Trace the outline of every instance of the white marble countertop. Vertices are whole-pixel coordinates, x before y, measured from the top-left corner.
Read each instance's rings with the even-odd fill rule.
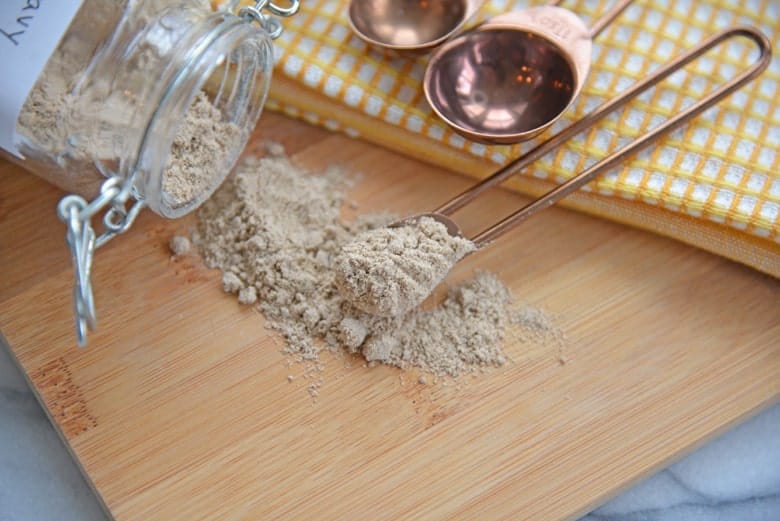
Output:
[[[587,516],[581,521],[780,521],[780,405],[776,405],[701,448],[678,463],[640,483]],[[60,440],[4,345],[0,346],[0,521],[96,521],[108,519],[68,452]]]

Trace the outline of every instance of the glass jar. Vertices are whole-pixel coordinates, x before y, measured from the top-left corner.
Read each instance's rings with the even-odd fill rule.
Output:
[[[257,121],[268,90],[273,62],[271,38],[263,27],[226,11],[214,12],[208,2],[174,2],[162,0],[84,1],[24,104],[17,123],[18,150],[24,158],[21,165],[63,189],[90,198],[96,196],[105,177],[132,178],[133,196],[160,215],[173,218],[186,214],[205,200],[220,184],[237,159]]]
[[[67,242],[71,251],[75,274],[74,308],[79,345],[85,345],[87,330],[96,327],[90,272],[95,249],[129,228],[138,212],[146,206],[163,217],[177,218],[193,210],[213,193],[233,167],[259,117],[268,92],[273,64],[272,40],[282,32],[277,17],[287,17],[298,11],[299,0],[289,0],[281,6],[269,0],[259,0],[235,12],[241,0],[227,0],[219,11],[207,0],[64,0],[59,4],[29,3],[1,5],[3,44],[15,53],[22,41],[28,49],[11,57],[23,69],[26,56],[43,60],[41,74],[28,76],[35,83],[26,97],[13,93],[22,109],[1,107],[0,119],[17,119],[4,127],[1,145],[8,149],[7,157],[70,193],[58,205],[58,215],[67,227]],[[44,54],[33,30],[38,23],[38,37],[44,35],[45,16],[56,22],[56,8],[71,15],[50,44],[57,46],[50,56]],[[99,236],[92,227],[91,220],[103,212],[103,228]],[[16,87],[12,76],[6,76],[9,90]]]

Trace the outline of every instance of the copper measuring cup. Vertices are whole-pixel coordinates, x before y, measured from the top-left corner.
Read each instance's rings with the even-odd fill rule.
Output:
[[[356,35],[373,46],[396,51],[422,51],[437,46],[458,32],[480,7],[484,0],[351,0],[348,9],[348,21],[351,28]]]
[[[514,143],[531,139],[551,126],[569,107],[579,94],[587,78],[591,63],[592,42],[633,0],[619,0],[589,28],[571,11],[557,6],[562,0],[557,0],[545,5],[508,13],[494,17],[443,45],[433,56],[427,66],[423,84],[425,95],[434,112],[457,132],[473,140],[486,143]]]
[[[472,202],[487,190],[498,185],[530,165],[534,161],[560,146],[567,140],[627,103],[722,42],[737,37],[744,37],[754,42],[759,50],[759,56],[751,66],[697,102],[574,177],[474,236],[471,240],[480,248],[485,246],[537,212],[548,207],[577,190],[602,173],[614,167],[627,157],[648,146],[658,137],[675,129],[714,105],[760,75],[769,65],[771,58],[771,43],[759,30],[748,26],[737,26],[722,31],[681,55],[648,77],[638,82],[621,94],[608,101],[591,113],[553,136],[482,181],[453,198],[430,213],[420,214],[406,218],[401,223],[413,222],[423,216],[429,216],[444,224],[452,235],[463,235],[458,225],[450,216]]]

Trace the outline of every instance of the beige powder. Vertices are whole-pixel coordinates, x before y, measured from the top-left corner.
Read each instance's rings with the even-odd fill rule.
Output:
[[[373,360],[403,368],[416,367],[441,375],[457,376],[476,367],[499,366],[506,363],[501,344],[514,312],[511,306],[511,297],[506,287],[492,274],[480,272],[473,278],[450,288],[446,297],[440,305],[429,311],[417,309],[405,315],[394,327],[375,329],[364,343],[362,353],[367,360]]]
[[[17,122],[17,132],[22,138],[22,148],[27,164],[34,166],[34,171],[49,182],[65,190],[87,197],[98,195],[100,185],[105,179],[93,165],[94,159],[107,161],[114,158],[92,153],[96,148],[95,143],[74,137],[83,132],[73,128],[73,114],[76,99],[73,94],[78,82],[96,50],[110,35],[111,22],[118,19],[127,1],[84,0],[73,21],[46,64],[21,109]]]
[[[417,308],[398,316],[384,317],[366,313],[344,298],[337,289],[335,263],[345,246],[364,232],[383,229],[392,219],[386,215],[366,215],[353,222],[342,222],[340,214],[349,182],[337,169],[331,169],[322,175],[308,175],[284,157],[269,157],[262,159],[250,158],[238,166],[234,174],[198,212],[198,230],[193,237],[208,266],[222,269],[223,290],[238,295],[239,300],[255,305],[262,311],[271,327],[280,332],[286,342],[285,351],[299,361],[309,360],[319,368],[318,355],[325,348],[361,354],[372,363],[380,362],[404,368],[417,367],[437,375],[459,375],[482,367],[499,366],[506,362],[501,343],[507,331],[527,310],[512,306],[509,292],[494,275],[480,272],[472,279],[451,288],[441,304],[426,312]],[[316,396],[319,379],[308,390]]]
[[[191,246],[190,240],[186,237],[182,236],[173,236],[169,242],[169,246],[171,253],[175,256],[182,256],[187,254],[190,252]]]
[[[185,203],[192,200],[209,189],[214,180],[214,172],[222,166],[226,150],[230,149],[236,141],[241,139],[241,129],[232,122],[224,121],[221,112],[210,101],[204,92],[199,92],[185,115],[172,144],[168,165],[163,173],[162,186],[163,193],[170,198],[173,204]]]
[[[429,217],[423,217],[402,225],[366,231],[344,246],[335,261],[337,287],[344,297],[365,312],[383,316],[393,316],[400,315],[419,305],[444,278],[459,259],[476,249],[474,244],[466,238],[451,235],[445,225]]]

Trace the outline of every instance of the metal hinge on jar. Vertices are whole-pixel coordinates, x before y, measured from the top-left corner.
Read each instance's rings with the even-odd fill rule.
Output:
[[[275,17],[289,17],[297,13],[300,7],[300,0],[291,0],[287,7],[280,6],[269,0],[261,0],[256,2],[254,6],[248,5],[240,8],[238,14],[242,17],[258,22],[268,33],[271,38],[275,39],[279,37],[283,30],[282,23]],[[264,12],[266,9],[268,13]]]

